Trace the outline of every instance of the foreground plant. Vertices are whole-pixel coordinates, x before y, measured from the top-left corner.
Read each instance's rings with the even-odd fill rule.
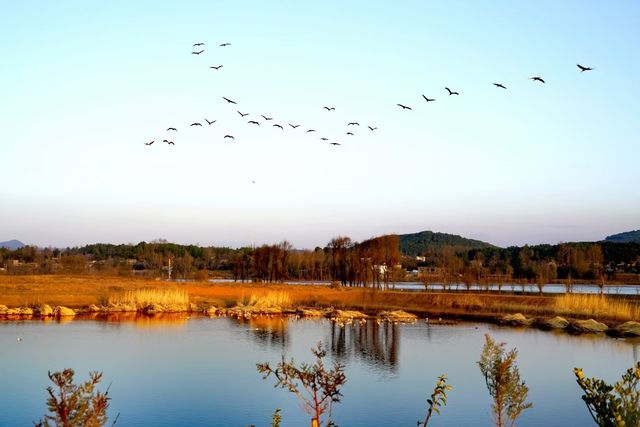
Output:
[[[497,427],[515,426],[515,422],[524,410],[533,407],[532,403],[527,403],[528,389],[524,381],[520,381],[520,374],[516,362],[517,352],[515,348],[506,353],[504,348],[506,343],[497,343],[486,333],[483,349],[478,363],[485,380],[488,390],[494,401],[492,407]]]
[[[574,368],[574,372],[578,384],[585,393],[582,397],[594,421],[601,427],[609,427],[636,426],[640,425],[640,392],[638,388],[640,380],[640,361],[635,366],[629,369],[622,375],[622,379],[615,384],[611,385],[598,378],[585,378],[582,368]]]
[[[316,358],[314,365],[303,363],[297,368],[293,359],[287,361],[284,354],[275,369],[270,366],[268,362],[256,364],[258,372],[264,374],[262,379],[267,379],[271,374],[277,379],[273,387],[286,389],[297,395],[301,402],[304,410],[312,417],[312,425],[322,426],[321,417],[326,412],[331,419],[332,404],[340,402],[342,395],[339,389],[346,383],[346,377],[344,373],[344,365],[334,361],[333,368],[329,370],[325,367],[323,359],[326,355],[326,351],[322,348],[322,343],[318,343],[317,347],[310,350]],[[329,420],[326,427],[334,424]]]
[[[73,383],[74,369],[66,369],[61,372],[48,373],[49,378],[54,384],[56,388],[49,386],[47,390],[49,397],[46,404],[51,415],[45,415],[44,419],[35,424],[38,427],[48,427],[52,426],[61,427],[100,427],[105,425],[108,420],[106,413],[109,406],[108,388],[104,393],[96,389],[102,378],[102,372],[90,372],[89,379],[85,382],[77,385]]]
[[[434,411],[438,416],[440,413],[439,408],[447,405],[447,392],[451,390],[453,386],[446,384],[447,379],[444,374],[438,377],[438,381],[429,399],[426,400],[429,406],[425,420],[422,422],[418,421],[416,425],[426,427]]]

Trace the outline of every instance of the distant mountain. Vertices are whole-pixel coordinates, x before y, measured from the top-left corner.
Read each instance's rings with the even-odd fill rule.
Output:
[[[630,231],[616,234],[605,237],[605,241],[617,243],[640,243],[640,230],[636,230],[634,231]]]
[[[0,242],[0,248],[6,248],[12,250],[13,250],[24,247],[26,245],[25,244],[17,240],[12,240],[8,241]]]
[[[400,249],[403,254],[409,256],[417,256],[431,249],[438,249],[444,246],[454,246],[464,250],[475,249],[479,249],[487,247],[495,247],[495,246],[485,242],[477,240],[465,238],[458,235],[428,231],[424,231],[416,233],[399,235],[400,241]]]

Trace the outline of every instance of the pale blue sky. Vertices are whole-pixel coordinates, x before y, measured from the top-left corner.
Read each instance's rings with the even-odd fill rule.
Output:
[[[611,233],[640,228],[640,103],[640,4],[636,1],[504,1],[325,2],[145,2],[29,1],[4,3],[0,31],[0,118],[2,127],[0,193],[0,240],[15,238],[32,244],[62,246],[98,242],[135,242],[163,237],[176,242],[239,246],[287,239],[299,247],[315,247],[342,233],[358,240],[380,234],[414,232],[427,229],[465,235],[501,245],[600,239]],[[206,42],[204,54],[190,55],[194,42]],[[286,130],[275,129],[259,115],[273,116]],[[321,135],[343,144],[335,148],[320,140]],[[595,71],[580,73],[575,63],[594,67]],[[534,74],[545,78],[546,86],[527,79]],[[347,129],[349,120],[361,122],[359,129]],[[397,102],[412,106],[414,111],[400,111]],[[225,104],[222,95],[238,101],[238,106]],[[445,85],[462,94],[447,97]],[[164,132],[169,125],[179,128],[178,135]],[[228,132],[237,138],[234,144],[222,138]],[[508,91],[492,87],[494,81],[507,85]],[[250,118],[262,122],[259,128],[246,124]],[[420,94],[438,99],[426,105]],[[174,147],[161,143],[166,137],[176,142]],[[189,128],[196,121],[206,124],[204,128]],[[321,108],[327,104],[337,109],[329,113]],[[235,110],[251,113],[242,120]],[[209,128],[203,118],[218,120]],[[286,123],[301,123],[294,132]],[[208,66],[224,64],[218,72]]]

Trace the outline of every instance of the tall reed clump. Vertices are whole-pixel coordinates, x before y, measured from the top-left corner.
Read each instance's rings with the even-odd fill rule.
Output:
[[[252,308],[257,308],[261,309],[266,308],[289,308],[292,304],[292,300],[288,291],[270,291],[261,295],[253,294],[248,298],[243,298],[242,301],[238,301],[238,306]]]
[[[567,294],[555,298],[554,310],[561,314],[582,315],[597,318],[607,318],[623,320],[636,320],[640,319],[640,307],[637,303],[622,299],[608,297],[603,295],[581,294]]]
[[[188,308],[189,304],[189,298],[188,294],[185,290],[174,288],[143,288],[139,289],[129,290],[121,294],[109,297],[109,305],[134,305],[139,310],[152,306],[161,306],[165,308],[181,309],[184,310]]]

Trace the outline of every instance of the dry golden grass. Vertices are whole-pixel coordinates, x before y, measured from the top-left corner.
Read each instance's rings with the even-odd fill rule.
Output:
[[[222,283],[192,282],[181,284],[134,278],[54,275],[46,276],[0,276],[0,303],[12,307],[46,303],[53,306],[60,305],[77,308],[95,304],[104,304],[112,297],[143,288],[181,290],[187,293],[191,302],[202,306],[231,307],[241,302],[247,304],[275,305],[284,308],[307,307],[358,310],[368,313],[374,313],[385,310],[403,310],[428,316],[456,316],[479,319],[500,317],[505,314],[522,313],[528,317],[552,317],[556,315],[578,318],[595,318],[599,320],[615,321],[640,320],[640,298],[627,298],[607,297],[609,308],[594,310],[586,307],[596,307],[595,303],[581,304],[565,302],[579,300],[583,295],[557,296],[495,294],[384,291],[360,288],[331,288],[322,286],[246,283]],[[585,298],[599,298],[597,295]]]
[[[279,291],[272,291],[262,294],[258,294],[252,293],[249,298],[242,298],[237,304],[238,306],[255,308],[259,309],[274,308],[290,308],[292,307],[290,292],[281,290]]]
[[[128,305],[132,304],[139,308],[148,306],[154,304],[158,304],[164,306],[187,306],[189,303],[189,295],[184,289],[170,288],[142,288],[138,289],[127,290],[123,293],[109,296],[108,301],[110,304],[121,305],[121,304]]]
[[[596,318],[608,318],[622,320],[636,320],[640,319],[640,306],[635,302],[619,298],[613,298],[602,295],[572,294],[566,294],[556,298],[554,308],[558,314],[579,315]]]

